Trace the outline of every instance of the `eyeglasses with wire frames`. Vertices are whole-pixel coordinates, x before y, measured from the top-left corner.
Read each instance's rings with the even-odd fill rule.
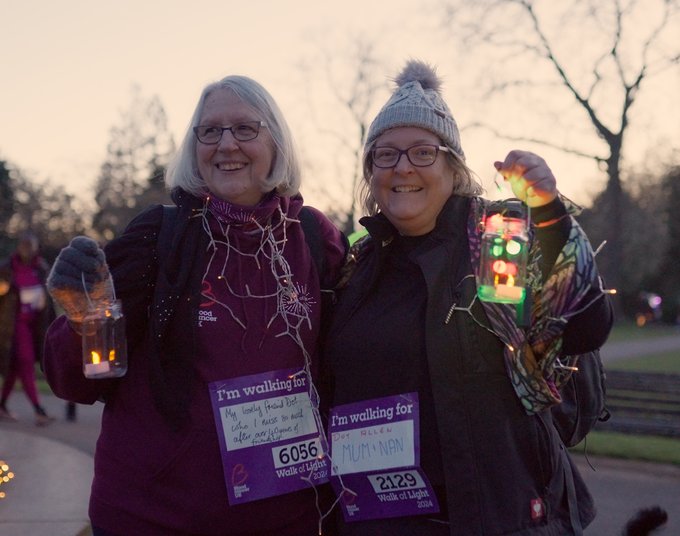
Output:
[[[225,130],[230,131],[235,139],[239,141],[248,141],[254,139],[258,136],[261,127],[268,126],[262,121],[248,121],[235,124],[225,127],[213,125],[201,125],[193,127],[193,131],[197,137],[198,141],[204,144],[211,145],[219,143]]]
[[[376,147],[372,149],[372,160],[374,165],[379,168],[392,168],[396,166],[401,156],[405,154],[408,160],[413,166],[420,167],[426,167],[432,165],[435,161],[438,155],[439,151],[450,152],[450,149],[444,146],[431,144],[418,144],[403,150],[392,147]]]

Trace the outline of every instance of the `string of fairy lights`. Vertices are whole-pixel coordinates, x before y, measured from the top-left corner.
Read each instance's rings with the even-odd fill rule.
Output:
[[[0,459],[0,500],[6,498],[5,488],[14,477],[14,473],[10,469],[9,465],[4,461]]]
[[[229,239],[230,225],[222,223],[217,217],[222,237],[214,237],[207,218],[207,206],[203,213],[203,227],[210,239],[209,247],[213,251],[203,277],[206,278],[214,262],[219,247],[226,249],[226,257],[219,271],[218,280],[223,282],[230,295],[240,299],[275,299],[277,305],[266,326],[270,326],[277,317],[281,317],[287,326],[287,331],[278,335],[282,336],[287,334],[297,341],[297,333],[303,324],[311,328],[311,322],[309,315],[313,302],[308,300],[306,289],[293,283],[292,271],[283,254],[284,246],[287,240],[288,224],[293,220],[289,218],[279,209],[278,223],[262,225],[255,219],[251,220],[261,237],[259,246],[254,253],[246,253],[238,249]],[[269,294],[255,295],[246,284],[244,292],[239,292],[232,287],[224,272],[233,255],[251,258],[256,262],[258,269],[262,269],[264,263],[268,264],[277,284],[276,289]],[[224,308],[242,328],[246,330],[246,321],[238,316],[236,312],[225,303],[220,301],[213,295],[204,295]],[[277,239],[276,234],[281,229],[281,238]]]
[[[209,238],[209,247],[212,251],[203,276],[205,280],[215,262],[218,248],[226,248],[226,256],[219,271],[218,280],[223,282],[229,294],[240,299],[274,299],[277,306],[266,324],[268,328],[278,316],[282,319],[287,328],[276,337],[287,336],[292,338],[300,349],[304,359],[303,366],[294,376],[306,376],[313,418],[319,431],[322,451],[318,458],[327,457],[332,465],[328,443],[319,409],[319,394],[312,379],[311,366],[311,357],[304,344],[301,332],[303,325],[311,330],[312,323],[309,315],[314,301],[310,299],[305,286],[294,283],[292,270],[283,253],[287,238],[287,231],[291,222],[299,223],[299,220],[290,218],[278,207],[278,217],[271,218],[267,224],[263,225],[254,218],[249,221],[257,226],[255,233],[260,235],[260,244],[254,253],[245,253],[230,241],[230,224],[225,224],[217,217],[222,237],[213,235],[208,217],[210,199],[206,199],[201,215],[203,228]],[[247,285],[242,293],[233,288],[226,276],[226,268],[233,255],[254,259],[259,269],[268,265],[277,287],[271,293],[256,295]],[[316,495],[316,505],[319,516],[319,535],[323,519],[329,515],[339,500],[340,496],[328,511],[322,513],[312,471],[308,474],[301,477],[311,486]],[[241,317],[228,304],[221,301],[213,294],[209,295],[202,295],[223,307],[237,324],[247,330],[246,319]],[[355,495],[353,491],[346,488],[340,477],[340,484],[344,492]]]

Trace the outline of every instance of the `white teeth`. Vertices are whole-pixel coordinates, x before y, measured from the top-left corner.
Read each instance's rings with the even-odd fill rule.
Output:
[[[409,192],[420,191],[421,189],[420,187],[416,186],[398,186],[392,188],[392,191],[399,193],[405,193]]]
[[[246,166],[242,163],[221,163],[216,166],[219,170],[226,171],[230,171],[240,169]]]

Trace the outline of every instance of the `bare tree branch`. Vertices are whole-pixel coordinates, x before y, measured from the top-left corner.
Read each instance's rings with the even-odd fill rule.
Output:
[[[357,208],[356,190],[362,178],[361,162],[364,142],[371,119],[370,115],[379,97],[385,91],[385,82],[379,75],[385,70],[380,68],[380,62],[375,51],[375,44],[362,35],[352,40],[350,47],[342,47],[335,43],[332,49],[321,43],[315,51],[322,57],[313,64],[323,72],[322,77],[326,90],[350,119],[339,122],[325,120],[319,121],[313,99],[309,98],[310,112],[315,121],[317,132],[333,140],[335,144],[334,156],[339,159],[337,167],[347,167],[347,162],[351,162],[351,200],[345,232],[352,232]],[[339,50],[347,51],[340,54]],[[340,166],[340,161],[346,165]]]
[[[605,157],[536,136],[514,135],[510,132],[500,132],[481,121],[473,124],[473,128],[484,128],[501,139],[539,144],[569,154],[592,159],[608,173],[606,191],[607,220],[611,226],[609,270],[608,279],[614,287],[618,286],[621,261],[624,194],[621,183],[621,163],[623,155],[623,141],[630,127],[630,114],[643,86],[653,77],[680,64],[680,46],[671,31],[680,11],[680,0],[658,0],[655,4],[659,17],[653,24],[634,19],[647,14],[647,2],[643,5],[640,0],[574,1],[564,8],[561,3],[551,3],[551,12],[539,9],[549,4],[535,0],[476,0],[474,4],[458,0],[447,0],[446,20],[450,24],[465,19],[463,39],[471,52],[486,53],[489,62],[501,63],[504,67],[491,73],[486,92],[479,92],[486,97],[506,96],[520,87],[525,94],[534,89],[537,96],[546,95],[541,66],[549,66],[557,83],[573,97],[571,109],[585,111],[594,133],[606,143],[608,153]],[[581,29],[592,31],[593,43],[583,42],[583,54],[573,54],[575,39],[582,38]],[[554,14],[558,9],[562,17],[567,13],[574,14],[567,25],[557,24]],[[602,47],[598,52],[592,49],[596,46]],[[514,68],[505,69],[505,62]],[[565,46],[573,49],[564,53]],[[525,78],[524,83],[516,73]]]
[[[536,144],[555,149],[568,154],[596,161],[600,165],[606,163],[606,158],[592,153],[587,153],[578,149],[561,145],[539,138],[524,136],[517,136],[509,135],[497,129],[486,123],[480,122],[469,123],[461,130],[465,130],[478,128],[486,130],[491,133],[497,138],[512,141]]]

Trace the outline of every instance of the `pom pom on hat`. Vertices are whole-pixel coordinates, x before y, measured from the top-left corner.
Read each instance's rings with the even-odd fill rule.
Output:
[[[369,128],[366,143],[368,147],[376,138],[389,129],[401,127],[419,127],[430,131],[439,136],[443,143],[454,151],[461,159],[465,159],[460,140],[460,136],[456,122],[450,110],[441,95],[441,81],[437,75],[435,68],[422,61],[410,59],[395,80],[398,88],[380,111]]]
[[[397,86],[400,87],[410,82],[418,81],[424,90],[431,89],[441,94],[441,81],[437,76],[435,68],[422,61],[416,60],[410,60],[399,75],[394,80]]]

